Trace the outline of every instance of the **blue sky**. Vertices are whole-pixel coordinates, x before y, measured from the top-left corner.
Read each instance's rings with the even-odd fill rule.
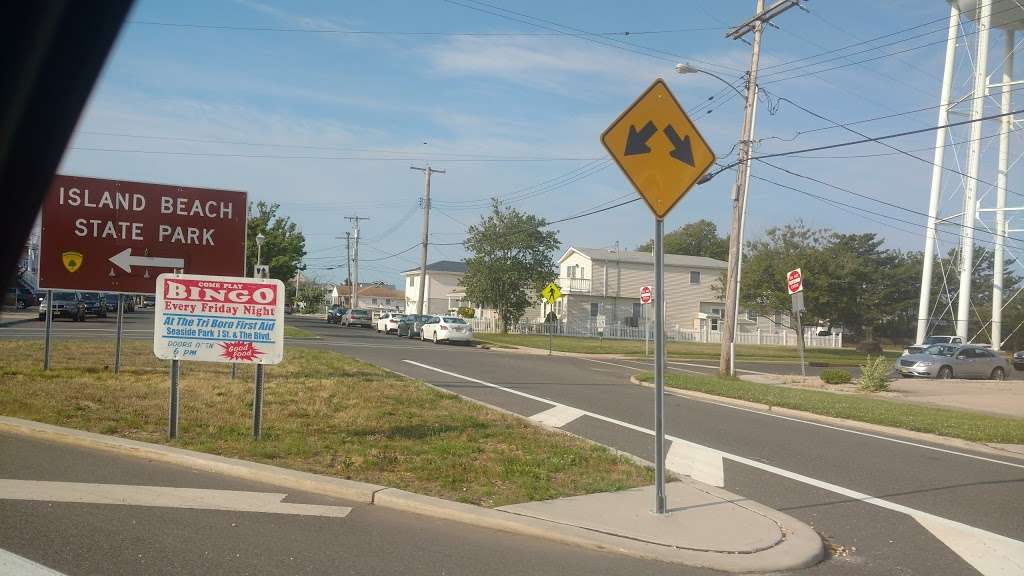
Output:
[[[398,272],[417,265],[418,250],[379,261],[420,241],[422,176],[408,166],[429,164],[448,173],[434,176],[431,260],[462,258],[461,241],[466,225],[477,221],[492,196],[534,193],[514,205],[554,220],[631,195],[633,190],[599,144],[599,135],[657,76],[663,76],[720,157],[726,157],[739,137],[743,103],[709,76],[675,74],[674,62],[688,61],[736,82],[749,62],[749,45],[724,38],[724,29],[751,16],[753,1],[523,2],[500,4],[519,15],[463,0],[350,2],[258,0],[141,0],[136,5],[88,105],[61,168],[64,173],[248,191],[252,200],[276,201],[307,235],[309,273],[326,280],[343,278],[343,249],[337,238],[349,227],[344,215],[369,216],[363,227],[361,279],[396,281]],[[760,84],[772,95],[758,110],[759,154],[856,139],[841,129],[796,133],[829,125],[777,97],[784,97],[833,120],[850,121],[935,106],[938,101],[948,9],[945,2],[867,0],[855,2],[807,2],[810,13],[794,9],[781,16],[765,36]],[[846,232],[878,231],[892,247],[921,250],[924,219],[756,164],[753,173],[820,195],[909,221],[902,223],[836,206],[755,179],[751,183],[747,238],[756,238],[768,227],[800,220]],[[931,167],[874,143],[819,153],[823,155],[890,154],[863,158],[784,158],[776,164],[851,190],[926,212]],[[639,203],[555,226],[564,245],[633,247],[649,239],[654,223],[646,207]],[[695,188],[667,218],[667,229],[705,217],[728,229],[733,172],[725,172],[708,184]],[[935,125],[936,111],[930,109],[855,126],[875,136]],[[930,160],[933,133],[893,140],[892,144]],[[796,60],[918,25],[925,25],[874,43],[808,60]],[[949,177],[942,212],[956,213],[958,177]],[[634,32],[628,36],[567,35],[557,24],[588,32]],[[963,95],[970,71],[961,58],[955,91]],[[994,183],[994,167],[986,161],[980,177]],[[995,138],[985,140],[985,158],[995,158]],[[1018,174],[1011,171],[1009,187],[1024,190]],[[986,136],[999,127],[986,124]]]

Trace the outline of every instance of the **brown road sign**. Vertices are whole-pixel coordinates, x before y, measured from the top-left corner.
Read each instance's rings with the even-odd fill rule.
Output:
[[[617,118],[600,137],[604,145],[658,219],[663,219],[674,206],[680,200],[715,161],[715,155],[673,95],[663,80],[659,78],[628,108]]]
[[[153,294],[158,274],[179,269],[190,274],[245,276],[246,192],[179,187],[168,185],[57,175],[42,206],[42,228],[39,271],[39,288]]]

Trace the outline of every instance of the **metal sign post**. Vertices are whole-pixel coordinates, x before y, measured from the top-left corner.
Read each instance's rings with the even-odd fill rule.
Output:
[[[179,383],[180,365],[178,359],[171,360],[170,373],[170,387],[169,410],[169,427],[168,432],[169,438],[173,440],[177,437],[178,429],[179,399]]]
[[[665,464],[664,397],[664,379],[665,349],[664,334],[665,298],[661,297],[664,292],[664,272],[663,268],[664,258],[663,233],[664,220],[655,218],[655,293],[660,296],[653,302],[655,309],[655,449],[656,475],[656,503],[655,510],[657,514],[667,514],[667,501],[665,493]]]
[[[116,327],[116,340],[114,364],[113,370],[114,374],[118,374],[120,370],[121,356],[123,336],[123,301],[124,295],[118,293],[117,304]]]
[[[263,387],[264,375],[263,364],[256,364],[255,369],[254,404],[253,405],[253,438],[260,441],[261,435],[262,414],[263,396]]]
[[[801,318],[801,312],[805,310],[802,287],[801,291],[795,292],[791,294],[792,302],[792,309],[794,313],[798,339],[797,340],[800,358],[801,372],[802,376],[806,377],[805,361],[804,356],[804,339],[803,328]]]
[[[655,218],[655,282],[653,299],[655,320],[655,416],[656,514],[667,514],[665,488],[664,384],[665,338],[664,253],[663,240],[664,218],[697,182],[715,161],[715,155],[663,80],[659,78],[604,131],[601,142],[651,210]]]
[[[46,296],[47,308],[45,318],[44,353],[43,366],[43,370],[48,370],[50,365],[50,358],[53,312],[53,290],[46,290]]]
[[[561,298],[561,292],[559,287],[553,282],[551,282],[542,289],[541,295],[549,303],[553,311],[555,303]],[[553,325],[545,319],[545,323],[549,336],[549,346],[548,355],[552,355],[552,339],[553,341],[552,331]]]

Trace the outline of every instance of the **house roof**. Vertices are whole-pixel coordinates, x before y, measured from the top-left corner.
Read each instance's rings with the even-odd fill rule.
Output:
[[[404,292],[396,289],[386,287],[374,286],[362,286],[359,290],[359,295],[360,299],[368,297],[380,297],[398,299],[404,299]],[[337,285],[336,289],[339,296],[349,296],[351,293],[351,285]]]
[[[464,261],[442,260],[427,264],[427,272],[440,272],[459,273],[463,274],[467,272],[467,267]],[[421,268],[417,267],[401,272],[406,275],[419,273],[420,269]]]
[[[653,264],[653,254],[649,252],[627,251],[617,251],[600,248],[587,248],[570,246],[560,260],[564,260],[571,252],[575,251],[594,261],[619,261],[628,263]],[[664,261],[666,266],[691,267],[723,269],[728,267],[727,262],[707,257],[671,254],[665,254]]]

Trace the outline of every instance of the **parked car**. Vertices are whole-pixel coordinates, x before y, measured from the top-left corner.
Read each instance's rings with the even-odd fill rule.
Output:
[[[82,301],[85,303],[87,314],[102,318],[107,317],[107,307],[100,293],[94,292],[85,292],[80,293]]]
[[[898,359],[896,368],[902,376],[932,377],[941,379],[960,378],[980,378],[996,380],[1004,380],[1009,366],[1008,361],[990,348],[974,345],[938,344],[926,348],[923,352],[903,356]]]
[[[940,344],[963,345],[963,339],[957,336],[943,335],[933,335],[925,338],[923,342],[907,346],[903,351],[903,355],[915,354],[923,352],[927,348],[934,345]]]
[[[144,296],[139,306],[141,308],[155,308],[155,296]]]
[[[341,324],[346,327],[357,326],[371,328],[373,325],[372,317],[369,311],[364,309],[352,309],[347,311],[341,320]]]
[[[105,306],[107,311],[116,313],[118,304],[118,294],[106,293],[101,296],[101,300]],[[134,310],[134,301],[132,297],[125,295],[122,299],[123,303],[122,305],[124,313],[133,312]]]
[[[1024,370],[1024,351],[1019,351],[1014,353],[1012,357],[1012,364],[1015,370]]]
[[[406,336],[410,338],[420,336],[422,324],[434,316],[428,315],[407,314],[399,322],[396,333],[399,337]]]
[[[86,307],[85,303],[77,292],[67,292],[61,291],[52,293],[52,302],[53,306],[52,315],[54,319],[61,318],[67,318],[77,322],[86,320]],[[38,318],[40,321],[45,320],[47,311],[50,303],[46,297],[40,300]]]
[[[337,304],[333,304],[328,310],[326,319],[328,323],[333,324],[337,324],[340,322],[341,318],[348,310],[344,308]]]
[[[451,316],[434,316],[423,324],[421,330],[421,340],[430,340],[436,344],[441,341],[470,343],[473,339],[473,330],[462,318]]]
[[[404,314],[394,313],[383,313],[376,321],[376,329],[378,333],[389,334],[393,332],[397,333],[399,321],[405,316]]]

